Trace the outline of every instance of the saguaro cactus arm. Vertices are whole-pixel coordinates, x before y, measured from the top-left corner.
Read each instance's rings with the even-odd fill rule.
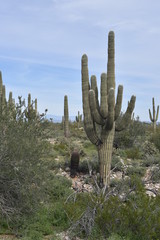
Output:
[[[84,127],[87,135],[90,140],[93,144],[98,145],[101,141],[98,136],[95,130],[93,120],[91,116],[91,113],[89,103],[89,94],[90,86],[89,82],[88,65],[88,58],[86,54],[85,53],[82,57],[82,92],[83,104],[84,122]]]
[[[157,111],[156,118],[156,122],[158,120],[159,112],[159,106],[157,106]]]
[[[91,115],[92,115],[95,122],[100,125],[104,125],[105,123],[104,119],[103,119],[99,113],[99,112],[96,105],[96,99],[94,90],[91,89],[89,92],[89,102],[91,111]]]
[[[91,84],[90,89],[94,90],[95,94],[96,106],[99,113],[100,113],[100,109],[98,97],[98,93],[97,80],[95,75],[92,75],[90,81],[91,79]]]
[[[150,108],[149,111],[149,116],[151,121],[153,122],[152,114],[151,113]]]
[[[115,130],[117,131],[121,131],[125,129],[130,124],[131,120],[131,116],[135,106],[136,97],[134,96],[132,96],[130,101],[128,102],[128,106],[126,111],[121,120],[118,124],[116,124]]]
[[[123,90],[123,86],[121,85],[119,85],[118,88],[118,92],[116,101],[115,110],[115,121],[116,121],[120,114],[122,105]]]

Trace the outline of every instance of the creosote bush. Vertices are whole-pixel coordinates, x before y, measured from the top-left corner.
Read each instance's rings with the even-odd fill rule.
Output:
[[[1,171],[0,178],[0,216],[4,218],[9,222],[15,221],[19,221],[20,216],[33,213],[36,208],[38,202],[44,198],[43,189],[43,182],[46,177],[47,167],[43,160],[49,147],[48,143],[45,139],[45,135],[42,128],[43,120],[41,117],[34,115],[34,117],[28,121],[28,119],[25,114],[26,109],[25,106],[25,102],[19,97],[19,102],[13,110],[10,110],[10,114],[2,114],[0,117],[0,167]]]

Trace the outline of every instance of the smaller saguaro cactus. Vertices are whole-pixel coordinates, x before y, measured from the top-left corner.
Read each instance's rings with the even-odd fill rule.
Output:
[[[5,106],[6,104],[6,89],[4,84],[2,87],[2,105]]]
[[[12,92],[9,93],[9,97],[8,104],[11,105],[12,105],[13,101],[12,96]]]
[[[16,117],[15,114],[16,114],[15,109],[15,102],[12,96],[12,92],[9,92],[9,98],[7,104],[7,108],[8,114],[11,114],[9,115],[15,118]]]
[[[79,161],[80,157],[79,153],[76,149],[72,152],[71,157],[71,163],[70,172],[70,176],[74,178],[75,177],[79,167]]]
[[[37,113],[37,99],[35,99],[35,110],[33,107],[33,100],[31,104],[31,95],[29,92],[28,97],[28,104],[27,109],[25,114],[27,119],[29,120],[27,121],[30,121],[34,119],[36,117]]]
[[[35,100],[35,112],[37,116],[37,97]]]
[[[6,100],[6,92],[5,85],[3,85],[2,77],[2,73],[0,71],[0,113],[1,115],[5,115],[5,109],[7,101]]]
[[[156,130],[156,123],[158,119],[159,111],[159,104],[157,107],[157,112],[156,114],[155,107],[155,103],[154,98],[152,98],[153,112],[153,116],[152,116],[150,108],[149,110],[149,114],[150,120],[151,120],[153,124],[153,129],[155,133]]]
[[[76,121],[79,129],[79,126],[82,121],[82,113],[81,115],[79,111],[78,110],[78,115],[76,117]]]
[[[4,84],[3,86],[2,75],[1,70],[0,72],[0,116],[5,116],[9,114],[11,118],[12,117],[15,116],[15,104],[12,97],[12,92],[9,93],[9,98],[7,102],[6,97],[6,89]]]
[[[64,97],[64,134],[67,139],[69,136],[69,118],[68,103],[68,98],[66,94]]]

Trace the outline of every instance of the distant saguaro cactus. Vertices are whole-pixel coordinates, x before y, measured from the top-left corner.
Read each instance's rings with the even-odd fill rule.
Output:
[[[153,117],[149,108],[149,114],[150,120],[151,120],[153,124],[153,129],[155,133],[156,130],[156,123],[158,119],[159,111],[159,104],[157,107],[157,112],[156,114],[155,107],[155,103],[154,98],[152,98],[153,112]]]
[[[78,172],[79,162],[80,156],[78,151],[76,150],[74,150],[71,155],[71,160],[70,175],[71,177],[75,177],[77,170]]]
[[[26,117],[28,120],[28,121],[32,121],[34,118],[35,120],[35,118],[37,114],[37,99],[35,99],[35,103],[32,101],[31,103],[31,95],[29,92],[28,97],[28,105],[25,113]],[[35,108],[34,110],[33,103],[35,104]]]
[[[5,85],[3,85],[2,77],[2,73],[0,71],[0,114],[3,115],[1,114],[5,115],[6,105],[7,104],[6,97],[6,92]]]
[[[68,104],[68,98],[66,94],[64,97],[64,134],[67,139],[69,136],[69,119]]]
[[[79,126],[82,121],[82,113],[81,115],[79,111],[78,110],[78,115],[76,117],[76,121],[79,129]]]
[[[9,98],[7,103],[7,107],[8,113],[9,114],[13,117],[14,116],[15,118],[15,104],[14,100],[12,96],[12,92],[9,92]]]
[[[135,104],[136,97],[132,96],[130,100],[126,111],[121,120],[119,125],[114,125],[121,111],[122,98],[123,92],[123,86],[121,85],[118,86],[118,92],[116,102],[115,101],[115,67],[114,32],[110,31],[108,37],[108,57],[107,74],[103,73],[101,76],[101,100],[99,105],[98,96],[98,91],[97,84],[95,76],[91,76],[91,84],[89,83],[88,62],[88,58],[85,53],[82,57],[82,98],[83,102],[84,124],[84,128],[88,137],[93,144],[97,147],[99,159],[100,176],[101,186],[108,186],[110,181],[110,171],[112,156],[113,143],[115,130],[120,131],[126,128],[131,120],[131,115],[133,111]],[[100,135],[96,129],[96,124],[98,124],[100,128]]]
[[[35,100],[35,112],[37,116],[37,97]]]

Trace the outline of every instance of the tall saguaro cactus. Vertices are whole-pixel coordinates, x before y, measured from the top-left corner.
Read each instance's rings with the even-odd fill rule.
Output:
[[[132,96],[130,101],[129,101],[127,109],[121,120],[120,125],[116,126],[116,121],[120,114],[121,110],[123,91],[123,86],[121,85],[118,86],[118,92],[116,102],[115,99],[115,59],[114,36],[114,32],[110,31],[108,37],[108,55],[107,74],[103,73],[101,76],[101,94],[100,105],[98,98],[98,91],[97,84],[95,76],[91,76],[91,84],[89,83],[88,62],[88,58],[86,54],[82,56],[82,95],[83,103],[84,123],[84,127],[87,135],[91,142],[97,147],[99,159],[100,172],[100,176],[102,185],[109,185],[110,175],[110,171],[112,156],[113,142],[114,138],[115,128],[119,131],[123,130],[130,123],[131,117],[135,104],[136,97]],[[100,125],[100,135],[96,130],[96,124]]]
[[[157,107],[157,112],[156,114],[155,107],[155,103],[154,98],[152,98],[153,112],[153,117],[149,108],[149,114],[150,120],[151,120],[153,124],[153,129],[155,133],[156,130],[156,123],[158,119],[159,111],[159,104]]]
[[[68,105],[68,98],[66,94],[64,97],[64,134],[67,139],[69,136],[69,120]]]

